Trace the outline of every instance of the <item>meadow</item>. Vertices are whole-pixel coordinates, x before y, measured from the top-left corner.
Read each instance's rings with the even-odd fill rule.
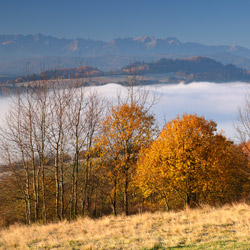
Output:
[[[196,209],[186,209],[182,211],[174,212],[166,212],[146,213],[128,216],[120,215],[116,217],[112,216],[103,217],[99,219],[79,218],[74,221],[69,222],[65,221],[58,223],[45,225],[33,224],[29,226],[19,225],[13,225],[6,229],[0,230],[0,249],[38,249],[42,250],[49,249],[77,249],[82,250],[93,249],[142,249],[146,250],[161,249],[179,249],[183,250],[190,249],[250,249],[250,205],[243,203],[228,205],[217,208],[206,206]]]

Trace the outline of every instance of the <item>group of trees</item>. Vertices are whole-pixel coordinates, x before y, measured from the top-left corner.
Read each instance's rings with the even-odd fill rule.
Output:
[[[237,146],[221,134],[216,133],[216,124],[196,115],[183,115],[167,123],[160,133],[150,108],[156,99],[150,100],[149,94],[134,85],[135,76],[130,78],[126,95],[118,98],[116,103],[107,102],[89,87],[84,87],[81,79],[75,79],[69,87],[62,86],[60,79],[51,81],[43,80],[37,81],[35,85],[27,85],[24,91],[13,96],[12,105],[1,130],[1,157],[5,162],[6,173],[0,178],[0,223],[5,224],[22,221],[28,224],[37,221],[45,223],[52,220],[74,219],[78,216],[99,216],[112,213],[116,215],[120,213],[130,214],[140,211],[160,209],[178,209],[188,206],[198,206],[203,203],[214,205],[236,201],[248,197],[249,184],[248,167],[248,154],[243,146]]]
[[[91,185],[95,178],[91,172],[90,155],[94,138],[103,113],[103,101],[90,89],[78,87],[82,84],[79,79],[73,82],[73,86],[65,88],[61,86],[60,80],[51,82],[46,80],[41,80],[34,86],[28,85],[23,92],[12,96],[11,108],[5,119],[5,125],[1,131],[1,157],[9,168],[9,172],[0,182],[2,189],[7,191],[2,196],[2,206],[9,204],[8,210],[15,211],[17,219],[23,218],[24,213],[26,223],[39,220],[45,222],[52,219],[75,218],[78,213],[85,214],[87,199],[92,199],[95,186]],[[77,184],[81,181],[81,187]],[[82,204],[80,207],[79,200]]]

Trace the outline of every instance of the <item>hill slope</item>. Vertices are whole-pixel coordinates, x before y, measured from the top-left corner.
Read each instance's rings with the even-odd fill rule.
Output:
[[[216,208],[205,207],[201,209],[181,211],[182,212],[160,212],[152,214],[148,213],[128,217],[120,216],[116,217],[110,216],[95,220],[87,218],[78,220],[70,223],[65,221],[57,224],[22,226],[12,226],[8,229],[0,231],[0,249],[152,249],[246,249],[250,249],[250,237],[249,233],[250,221],[250,206],[245,204],[240,204],[214,209]]]
[[[136,69],[136,73],[153,74],[165,74],[174,73],[175,75],[172,74],[172,78],[174,76],[175,79],[184,80],[188,82],[195,81],[207,81],[220,82],[243,81],[250,82],[250,76],[249,71],[239,68],[232,64],[225,65],[212,59],[204,57],[190,57],[192,58],[175,59],[165,58],[155,61],[149,63],[139,62],[136,63],[123,68],[120,73],[122,72],[126,73],[131,71],[131,67]]]

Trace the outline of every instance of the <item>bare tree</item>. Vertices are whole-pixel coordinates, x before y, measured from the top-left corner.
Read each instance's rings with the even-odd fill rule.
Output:
[[[245,142],[249,141],[250,137],[250,94],[248,91],[245,97],[245,102],[243,106],[238,108],[238,120],[235,126],[238,138],[240,142]],[[250,147],[248,150],[249,150],[250,153]]]
[[[243,106],[238,108],[238,117],[237,121],[234,125],[236,131],[236,135],[239,141],[241,147],[243,151],[246,155],[249,161],[250,157],[250,94],[249,90],[248,90],[245,97],[245,101]],[[249,164],[246,164],[244,168],[240,168],[240,171],[243,171],[245,175],[250,175],[250,173]]]
[[[20,93],[17,93],[15,100],[13,101],[13,105],[11,110],[8,114],[5,119],[6,127],[1,129],[1,144],[7,157],[6,158],[7,162],[9,165],[10,169],[14,175],[19,188],[21,189],[24,196],[25,206],[25,213],[26,223],[30,225],[31,219],[31,185],[30,164],[28,156],[28,148],[27,129],[25,121],[25,109],[23,97]]]
[[[56,192],[55,203],[55,213],[58,219],[64,219],[64,199],[65,195],[64,190],[64,179],[65,175],[64,170],[64,157],[67,138],[69,131],[69,123],[67,115],[67,110],[70,105],[71,99],[71,88],[62,88],[60,84],[60,79],[59,79],[53,83],[50,97],[52,101],[49,107],[49,114],[50,112],[47,139],[49,143],[50,147],[55,159],[54,163],[55,185]]]
[[[74,157],[72,173],[72,177],[71,210],[71,218],[75,218],[77,214],[78,208],[78,198],[79,166],[80,162],[79,155],[84,146],[84,130],[85,130],[83,118],[83,114],[87,105],[86,100],[86,92],[85,88],[81,87],[81,83],[77,81],[73,93],[72,101],[68,110],[68,118],[70,122],[71,138],[71,142],[73,149],[74,153]]]
[[[39,169],[41,172],[42,198],[42,219],[45,224],[47,221],[47,212],[46,199],[45,176],[45,160],[49,155],[47,138],[48,128],[49,123],[48,122],[49,113],[48,110],[50,100],[49,95],[50,86],[47,80],[45,79],[39,81],[38,89],[35,92],[33,103],[35,107],[35,112],[33,113],[35,125],[34,134],[34,138],[36,147],[36,151],[38,156],[38,161]]]
[[[86,214],[85,213],[85,207],[87,202],[87,210],[90,214],[92,196],[94,191],[93,174],[93,162],[92,160],[94,156],[93,153],[95,138],[98,133],[99,126],[103,116],[105,108],[104,103],[105,105],[105,100],[99,97],[95,91],[90,92],[88,93],[87,104],[84,113],[84,147],[86,151],[85,158],[84,166],[83,187],[82,194],[83,192],[82,203],[82,215]],[[89,184],[92,180],[92,185]]]

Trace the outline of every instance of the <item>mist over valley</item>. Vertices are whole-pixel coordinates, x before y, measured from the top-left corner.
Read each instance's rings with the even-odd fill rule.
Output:
[[[215,121],[218,125],[218,130],[223,130],[226,136],[233,140],[237,141],[233,124],[237,121],[237,113],[238,107],[243,105],[246,93],[249,89],[249,83],[239,82],[224,83],[200,82],[193,82],[188,84],[166,84],[146,85],[145,88],[152,94],[156,94],[159,98],[159,102],[151,109],[156,115],[158,124],[162,127],[165,123],[184,113],[196,113],[201,116],[203,116],[207,119]],[[116,83],[109,83],[101,86],[93,86],[88,87],[96,90],[101,96],[113,101],[117,101],[117,94],[126,92],[124,87]],[[0,99],[0,124],[3,125],[3,120],[6,112],[8,112],[11,99],[3,95]]]

